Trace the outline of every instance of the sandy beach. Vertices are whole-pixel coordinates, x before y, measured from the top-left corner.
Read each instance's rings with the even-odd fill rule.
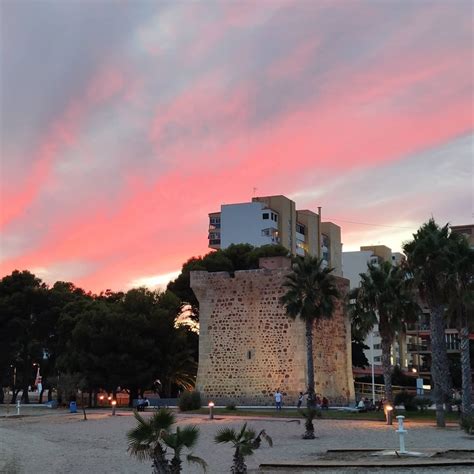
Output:
[[[88,414],[88,421],[83,421],[81,414],[74,415],[58,411],[40,411],[33,411],[38,416],[10,417],[0,417],[0,472],[45,474],[62,473],[80,474],[85,473],[151,473],[150,463],[140,463],[128,455],[125,433],[136,424],[131,412],[121,412],[113,418],[108,411],[95,411]],[[200,440],[193,453],[208,462],[208,472],[213,474],[228,473],[232,460],[232,450],[230,446],[214,444],[213,438],[219,428],[225,426],[240,427],[245,420],[256,429],[265,429],[273,439],[273,449],[265,445],[246,461],[250,471],[256,469],[260,463],[275,461],[310,460],[317,454],[327,449],[342,448],[382,448],[393,449],[398,445],[394,426],[387,426],[379,422],[364,421],[320,420],[316,423],[318,439],[311,441],[302,441],[301,436],[303,425],[281,419],[238,419],[234,417],[223,416],[211,421],[204,415],[186,415],[178,414],[178,425],[193,424],[200,428]],[[474,449],[474,442],[455,426],[441,431],[424,423],[407,423],[408,434],[406,439],[407,449],[418,450],[438,448]],[[184,473],[198,473],[203,471],[197,466],[184,463]],[[465,469],[454,468],[448,472],[471,472]],[[415,472],[440,472],[435,469]]]

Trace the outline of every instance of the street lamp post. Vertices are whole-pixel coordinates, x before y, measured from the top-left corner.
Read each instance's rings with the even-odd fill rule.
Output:
[[[117,402],[116,400],[112,400],[111,404],[112,406],[112,416],[115,416],[116,414],[116,408]]]
[[[13,368],[13,389],[15,389],[16,385],[16,373],[17,369],[16,366],[13,365],[9,366]]]
[[[376,404],[375,403],[375,384],[374,365],[374,352],[373,333],[373,329],[371,332],[370,342],[371,346],[371,366],[372,386],[372,403]]]
[[[384,406],[384,408],[386,419],[386,424],[388,425],[392,425],[392,418],[393,410],[393,406],[387,404],[387,405]]]
[[[214,419],[214,416],[213,409],[215,405],[214,402],[210,401],[208,404],[209,410],[209,419],[212,420]]]

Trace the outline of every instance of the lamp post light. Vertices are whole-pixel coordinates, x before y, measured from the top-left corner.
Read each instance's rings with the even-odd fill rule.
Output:
[[[208,404],[209,410],[209,419],[212,420],[214,419],[214,416],[213,409],[215,405],[214,402],[210,401]]]
[[[111,404],[112,406],[112,416],[115,416],[116,414],[116,408],[117,402],[116,400],[112,400]]]
[[[9,366],[13,369],[13,389],[15,389],[16,385],[16,378],[17,370],[16,366],[12,365]]]
[[[393,406],[389,405],[384,406],[384,410],[386,418],[386,424],[388,425],[392,425],[392,418],[393,410]]]

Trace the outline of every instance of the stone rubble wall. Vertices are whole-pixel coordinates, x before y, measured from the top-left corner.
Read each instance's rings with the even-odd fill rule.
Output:
[[[219,404],[230,404],[272,405],[274,392],[279,388],[284,396],[284,404],[295,405],[299,391],[305,391],[306,381],[306,349],[304,325],[300,320],[291,321],[278,301],[285,291],[282,285],[289,268],[236,271],[234,278],[224,272],[191,272],[191,286],[200,304],[199,364],[196,387],[202,393],[204,401],[211,400]],[[334,403],[347,403],[353,396],[352,371],[347,351],[350,346],[350,336],[342,305],[340,305],[334,317],[315,325],[314,352],[316,391],[326,396]],[[347,280],[339,279],[341,287],[347,288]]]

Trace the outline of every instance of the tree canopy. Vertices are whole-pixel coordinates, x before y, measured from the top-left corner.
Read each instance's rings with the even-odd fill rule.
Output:
[[[208,254],[198,257],[193,257],[184,263],[180,274],[175,280],[169,283],[167,289],[175,294],[181,301],[184,306],[189,308],[190,317],[196,321],[199,321],[199,304],[190,286],[190,271],[201,271],[216,272],[225,271],[231,273],[241,270],[259,269],[259,259],[264,257],[289,256],[288,250],[284,247],[280,245],[266,245],[259,247],[255,247],[249,244],[233,244],[226,248],[209,252]]]

